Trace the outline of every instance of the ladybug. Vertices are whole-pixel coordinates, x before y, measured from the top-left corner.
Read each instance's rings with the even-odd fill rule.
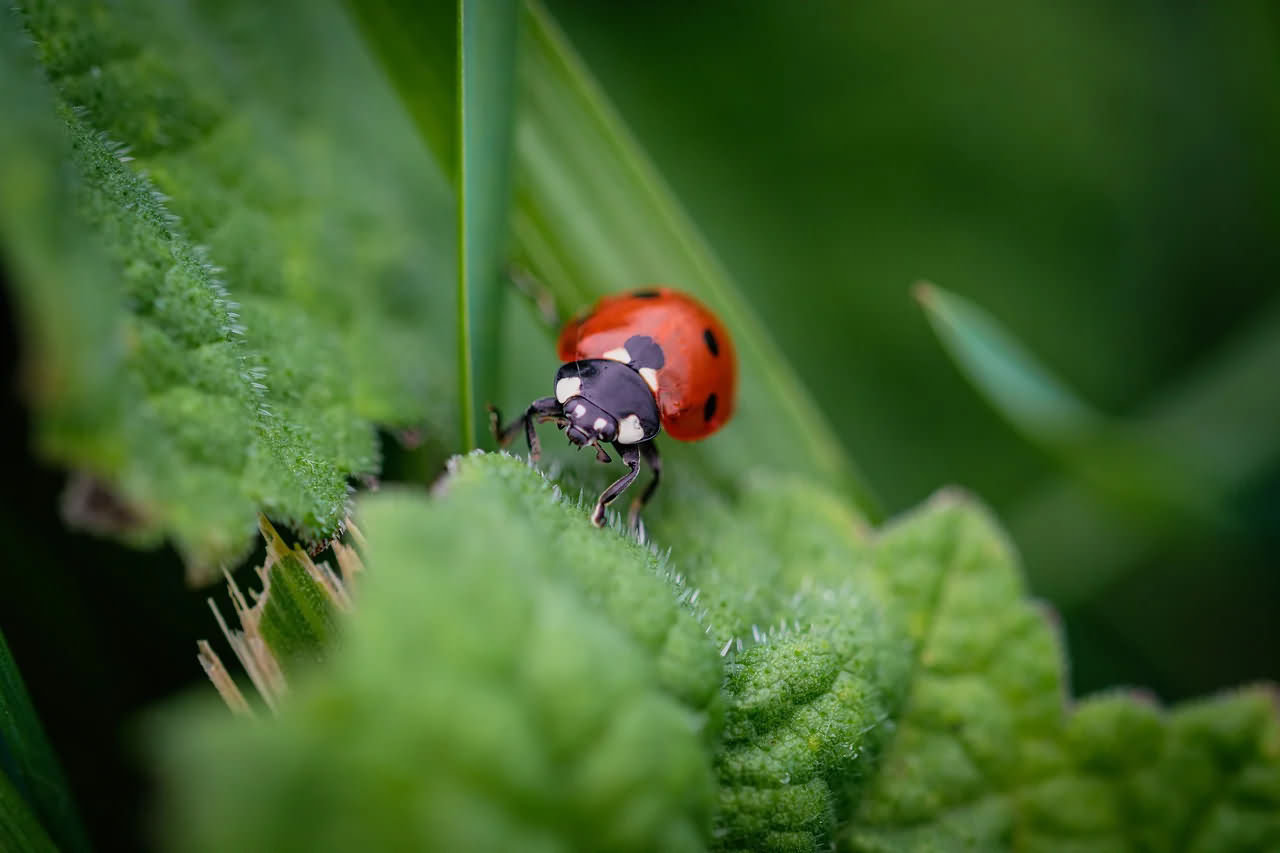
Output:
[[[612,462],[602,445],[610,442],[629,471],[601,493],[590,518],[596,527],[604,526],[605,508],[636,480],[642,457],[653,471],[654,478],[633,503],[628,519],[636,527],[640,510],[652,496],[661,480],[661,463],[654,439],[662,429],[679,441],[697,441],[719,430],[732,416],[735,405],[737,371],[735,350],[727,331],[712,312],[689,295],[666,287],[631,291],[602,298],[589,313],[568,323],[559,335],[558,354],[563,363],[555,374],[554,395],[535,400],[522,416],[503,428],[498,410],[490,408],[491,424],[497,443],[505,448],[523,426],[533,460],[541,453],[534,422],[554,421],[574,446],[595,446],[600,463]]]

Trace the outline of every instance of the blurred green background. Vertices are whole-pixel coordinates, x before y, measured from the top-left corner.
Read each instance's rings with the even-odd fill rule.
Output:
[[[1018,540],[1037,591],[1066,590],[1096,530],[1142,528],[1143,545],[1106,565],[1105,580],[1062,606],[1075,693],[1141,683],[1168,701],[1280,674],[1280,419],[1280,322],[1280,12],[1274,4],[990,2],[962,6],[922,0],[893,4],[739,2],[606,4],[553,1],[548,5],[762,316],[892,513],[908,508],[947,482],[961,484],[991,503]],[[127,724],[139,710],[203,678],[194,660],[191,625],[207,625],[202,593],[184,589],[176,554],[140,553],[65,530],[56,510],[63,475],[32,460],[25,435],[8,443],[9,505],[4,530],[12,548],[0,620],[96,835],[129,841],[144,823],[142,786]],[[1204,447],[1234,441],[1226,423],[1275,423],[1273,446],[1265,443],[1217,507],[1230,523],[1208,528],[1151,519],[1131,507],[1089,496],[1083,514],[1059,514],[1051,498],[1074,482],[1069,465],[1019,436],[970,386],[946,355],[908,291],[927,278],[986,307],[1085,398],[1115,417],[1140,421],[1210,381],[1228,389],[1185,425]],[[91,716],[65,701],[88,683],[102,704]],[[389,479],[418,465],[387,441]],[[5,399],[8,423],[27,423],[17,388]],[[505,390],[517,400],[542,392],[540,386]],[[5,363],[17,359],[11,323]]]

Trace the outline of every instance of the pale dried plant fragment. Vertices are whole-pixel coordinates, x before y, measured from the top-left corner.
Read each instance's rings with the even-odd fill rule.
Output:
[[[212,598],[208,602],[220,629],[255,689],[270,710],[276,713],[289,689],[285,673],[288,665],[279,648],[273,648],[263,627],[271,596],[297,596],[297,583],[306,583],[299,576],[293,582],[272,587],[273,569],[297,572],[298,568],[335,614],[352,610],[351,587],[364,566],[355,548],[335,540],[331,545],[341,576],[326,562],[317,563],[300,547],[289,548],[267,519],[260,515],[259,527],[267,547],[266,560],[256,571],[262,585],[259,591],[250,590],[248,597],[228,572],[224,572],[228,591],[239,627],[232,628]],[[230,709],[237,714],[252,714],[252,708],[209,642],[202,640],[197,643],[199,663]],[[301,634],[285,639],[297,646],[319,644],[315,636]],[[356,543],[363,543],[363,535],[349,521],[347,527]],[[312,603],[295,600],[293,610],[305,611]]]

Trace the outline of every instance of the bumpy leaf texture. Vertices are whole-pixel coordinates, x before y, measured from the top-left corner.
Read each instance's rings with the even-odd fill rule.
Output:
[[[632,541],[597,534],[581,509],[554,495],[552,486],[514,458],[495,457],[483,467],[468,459],[448,482],[446,497],[431,504],[425,495],[389,490],[362,500],[359,515],[370,544],[358,610],[323,677],[299,684],[277,724],[244,728],[228,724],[222,711],[170,731],[168,765],[175,797],[171,839],[178,848],[302,850],[403,849],[474,850],[700,850],[716,799],[710,754],[719,730],[721,661],[662,558]]]
[[[24,234],[6,227],[5,242],[15,256],[15,284],[30,329],[51,329],[70,313],[90,315],[96,323],[93,351],[70,335],[35,334],[29,344],[33,364],[95,364],[114,393],[115,405],[74,408],[79,419],[69,423],[55,377],[36,374],[33,395],[43,413],[41,444],[56,460],[94,472],[131,504],[132,534],[143,541],[170,535],[196,567],[235,557],[252,539],[257,508],[291,524],[305,539],[330,535],[345,515],[349,476],[376,472],[379,463],[374,425],[422,428],[445,438],[452,343],[426,335],[430,317],[452,313],[449,194],[345,21],[330,7],[300,4],[96,2],[31,0],[19,9],[47,83],[21,73],[4,93],[36,127],[43,118],[31,107],[38,95],[63,124],[46,150],[31,135],[24,154],[47,178],[7,205],[9,218],[40,210],[33,229],[53,254],[22,264]],[[105,271],[74,262],[85,242],[99,248]],[[80,231],[57,224],[74,214]],[[325,44],[323,61],[311,48]]]
[[[945,496],[883,535],[876,561],[908,617],[916,659],[897,733],[873,782],[841,834],[841,847],[858,851],[979,850],[1055,851],[1270,850],[1280,847],[1280,729],[1273,690],[1256,688],[1164,712],[1142,693],[1118,693],[1068,705],[1060,644],[1046,613],[1029,602],[1011,549],[990,518],[964,501]]]
[[[590,526],[585,509],[521,461],[502,454],[460,458],[434,499],[407,492],[370,496],[361,503],[370,566],[353,617],[323,670],[300,679],[278,721],[253,727],[208,707],[173,716],[162,730],[169,840],[176,849],[344,849],[354,844],[442,849],[997,850],[1266,850],[1280,843],[1280,732],[1273,697],[1259,688],[1165,713],[1139,695],[1113,694],[1068,709],[1059,642],[1044,612],[1027,601],[1012,550],[986,513],[962,495],[946,493],[880,532],[871,531],[837,498],[796,481],[763,478],[732,500],[705,494],[669,554]]]

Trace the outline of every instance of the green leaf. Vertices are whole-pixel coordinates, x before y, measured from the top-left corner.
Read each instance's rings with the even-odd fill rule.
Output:
[[[463,459],[435,503],[416,493],[387,490],[362,500],[358,514],[369,543],[357,610],[321,675],[297,681],[279,718],[270,726],[246,726],[220,708],[200,710],[166,728],[164,759],[170,842],[184,849],[340,850],[358,846],[374,849],[697,850],[715,805],[709,746],[718,732],[720,660],[662,559],[633,541],[598,534],[580,507],[559,497],[551,484],[511,456]]]
[[[583,309],[604,293],[644,284],[666,283],[694,293],[718,311],[734,337],[740,358],[739,412],[724,433],[694,450],[673,449],[682,467],[718,483],[738,481],[748,459],[753,467],[804,473],[847,492],[867,513],[876,514],[876,500],[824,417],[706,243],[547,12],[537,3],[526,3],[519,66],[515,161],[514,257],[551,291],[563,314]],[[440,103],[439,81],[449,79],[438,35],[439,13],[428,4],[403,4],[387,0],[348,0],[372,45],[439,160],[449,153],[439,142],[438,123],[422,106]],[[430,41],[422,50],[407,50],[407,33]],[[525,393],[538,397],[546,390],[531,387]],[[772,451],[764,456],[757,449],[767,445]]]
[[[220,708],[192,710],[169,718],[162,745],[171,840],[183,849],[339,849],[357,839],[390,847],[439,848],[818,850],[1058,850],[1268,849],[1280,834],[1280,727],[1271,693],[1257,689],[1164,712],[1139,695],[1110,694],[1067,709],[1061,648],[1044,611],[1028,601],[1012,549],[989,515],[962,494],[946,493],[880,532],[871,531],[837,496],[797,479],[759,476],[736,496],[709,496],[697,517],[671,529],[678,542],[672,557],[590,527],[582,501],[567,500],[542,475],[511,456],[488,454],[459,458],[432,502],[413,492],[382,493],[360,503],[369,566],[351,619],[324,667],[303,673],[273,726],[246,726]]]
[[[259,521],[268,556],[256,572],[262,586],[247,598],[233,578],[227,574],[228,592],[239,628],[231,628],[212,598],[208,600],[222,633],[263,701],[274,712],[285,698],[289,682],[310,667],[325,660],[338,629],[338,614],[351,608],[349,585],[359,558],[339,541],[330,545],[340,564],[342,579],[325,563],[316,564],[298,545],[290,549],[264,517]],[[197,642],[199,663],[232,712],[251,714],[252,710],[216,652],[206,640]]]
[[[35,408],[36,440],[44,453],[81,462],[92,457],[111,459],[121,454],[121,437],[100,428],[102,421],[119,417],[129,401],[120,399],[125,346],[119,320],[123,313],[123,295],[115,279],[105,273],[107,259],[82,221],[65,213],[74,206],[78,181],[69,165],[72,151],[63,123],[51,108],[51,97],[14,16],[8,11],[0,17],[0,75],[5,81],[0,91],[6,120],[0,123],[0,214],[0,235],[10,279],[23,284],[12,294],[29,356],[23,366],[22,387]],[[80,306],[80,310],[66,311],[68,305]]]
[[[938,336],[964,374],[993,406],[1031,441],[1056,456],[1074,479],[1101,501],[1119,511],[1130,531],[1145,531],[1150,538],[1161,538],[1172,530],[1192,525],[1218,535],[1230,530],[1235,522],[1222,511],[1225,479],[1216,467],[1189,456],[1184,445],[1167,430],[1139,422],[1130,424],[1110,420],[1079,399],[988,313],[961,297],[930,284],[919,284],[916,294]]]
[[[1030,440],[1060,457],[1085,483],[1101,491],[1166,511],[1181,510],[1202,520],[1217,521],[1212,506],[1222,482],[1210,467],[1188,460],[1184,448],[1167,438],[1164,431],[1143,424],[1127,425],[1115,423],[1083,402],[984,310],[961,297],[924,282],[916,288],[917,298],[948,352],[968,378],[993,406]]]
[[[378,56],[408,114],[444,169],[456,182],[460,140],[457,121],[460,111],[458,100],[460,90],[458,53],[459,21],[457,4],[450,2],[408,2],[404,0],[345,0],[345,6],[367,39],[375,45]]]
[[[19,249],[14,281],[31,329],[56,329],[66,304],[83,305],[104,347],[78,348],[68,335],[31,335],[26,346],[33,365],[76,365],[69,373],[111,373],[112,405],[83,412],[71,438],[42,427],[42,445],[56,461],[91,471],[120,494],[136,522],[128,532],[137,542],[171,536],[197,570],[237,558],[251,541],[258,509],[289,524],[310,540],[331,535],[345,515],[349,476],[376,472],[379,461],[374,425],[421,428],[438,444],[453,444],[452,338],[427,332],[453,314],[448,182],[421,154],[419,143],[343,18],[327,6],[237,3],[199,6],[80,2],[52,4],[34,0],[21,10],[53,92],[45,90],[43,118],[28,74],[3,95],[26,107],[17,114],[45,133],[59,103],[64,125],[45,148],[19,132],[8,140],[49,179],[4,202],[6,223],[33,209],[77,213],[79,228],[54,226],[52,216],[4,233],[6,247],[40,232],[31,251]],[[63,388],[53,385],[32,390],[45,412],[65,409]],[[99,248],[107,266],[86,282],[85,249]],[[312,51],[317,40],[327,45],[323,58]]]
[[[1067,710],[1062,654],[1046,613],[1027,602],[1011,549],[989,518],[963,501],[945,498],[883,533],[877,565],[904,604],[916,649],[909,695],[881,767],[842,835],[842,848],[860,851],[943,850],[1258,850],[1280,844],[1280,724],[1272,691],[1255,689],[1163,712],[1142,695],[1117,694],[1090,700]]]
[[[55,849],[52,837],[64,851],[87,851],[89,846],[60,766],[40,724],[3,635],[0,633],[0,849],[18,851]]]
[[[500,322],[503,258],[506,249],[510,186],[509,177],[515,109],[515,78],[519,20],[516,0],[458,0],[460,71],[458,79],[459,175],[457,186],[459,242],[459,362],[463,449],[476,447],[477,400],[496,400],[497,369],[501,353]]]
[[[838,498],[798,480],[759,475],[732,500],[710,498],[675,532],[677,563],[698,592],[715,642],[726,662],[726,725],[716,759],[721,806],[713,827],[714,849],[826,849],[850,801],[872,771],[901,697],[907,663],[904,627],[872,569],[875,545],[864,522]]]
[[[14,853],[56,853],[57,849],[28,808],[26,804],[4,774],[0,772],[0,849]]]
[[[916,286],[915,294],[934,330],[950,355],[967,377],[1004,417],[1035,441],[1052,447],[1078,444],[1094,436],[1105,424],[1105,418],[1077,396],[988,313],[962,297],[927,283]]]
[[[1211,472],[1221,491],[1230,494],[1250,487],[1257,475],[1280,459],[1280,432],[1271,426],[1280,421],[1280,395],[1273,377],[1280,375],[1280,308],[1273,308],[1186,381],[1138,413],[1137,422],[1144,433],[1157,436],[1162,446],[1179,450],[1182,465]],[[1132,517],[1107,513],[1079,483],[1059,478],[1036,490],[1007,514],[1011,530],[1026,551],[1026,561],[1038,591],[1065,607],[1086,600],[1127,569],[1147,557],[1173,534],[1174,541],[1185,541],[1186,533],[1198,534],[1202,540],[1216,541],[1220,530],[1202,527],[1156,530],[1133,523]]]

